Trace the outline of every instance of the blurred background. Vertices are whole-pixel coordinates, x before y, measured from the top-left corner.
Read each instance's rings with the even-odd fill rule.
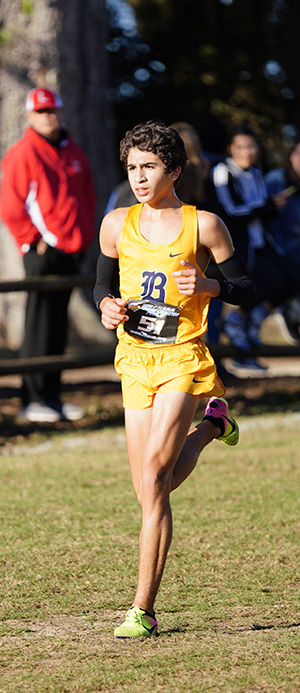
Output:
[[[97,229],[103,216],[111,191],[125,178],[118,157],[119,140],[126,130],[141,121],[159,117],[169,125],[175,121],[187,121],[195,127],[201,139],[204,154],[212,165],[224,156],[226,128],[246,120],[259,134],[262,145],[262,166],[265,171],[281,164],[294,139],[299,135],[300,113],[300,55],[297,49],[300,20],[300,0],[129,0],[0,0],[0,154],[1,160],[8,148],[22,136],[26,123],[24,103],[28,90],[35,86],[49,86],[59,91],[64,101],[66,126],[88,156],[93,172],[97,193],[97,225],[94,243],[89,253],[86,270],[93,273],[98,253]],[[22,338],[25,295],[0,293],[0,346],[17,350]],[[23,277],[23,266],[13,239],[5,227],[0,225],[0,280]]]

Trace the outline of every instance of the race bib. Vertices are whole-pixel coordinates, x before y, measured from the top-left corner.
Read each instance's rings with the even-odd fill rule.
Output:
[[[174,343],[176,339],[180,310],[180,308],[169,304],[147,300],[133,299],[128,301],[127,306],[127,313],[129,320],[124,323],[124,328],[126,332],[140,339],[157,344],[170,343]]]

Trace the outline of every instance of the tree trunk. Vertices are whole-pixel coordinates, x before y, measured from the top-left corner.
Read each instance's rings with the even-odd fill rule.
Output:
[[[98,201],[95,241],[89,252],[87,270],[94,269],[98,252],[97,228],[102,217],[108,197],[115,183],[113,140],[113,117],[107,95],[109,81],[107,53],[105,49],[107,26],[105,0],[22,0],[2,0],[0,11],[1,43],[0,78],[0,153],[1,159],[9,147],[21,137],[26,125],[25,102],[27,91],[35,86],[52,87],[60,92],[65,105],[65,123],[74,138],[82,147],[90,161],[96,186]],[[25,298],[23,294],[0,294],[0,344],[16,349],[22,340]],[[7,229],[1,224],[0,229],[1,254],[0,259],[0,279],[19,278],[23,277],[23,265],[15,244]]]

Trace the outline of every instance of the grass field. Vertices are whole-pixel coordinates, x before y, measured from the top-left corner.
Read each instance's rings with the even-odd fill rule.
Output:
[[[113,631],[132,601],[136,580],[138,535],[140,524],[140,511],[131,489],[123,428],[110,426],[98,431],[46,432],[3,450],[0,467],[1,548],[0,692],[11,693],[19,691],[85,693],[130,691],[239,693],[282,692],[300,692],[300,591],[299,414],[286,412],[283,417],[278,414],[240,419],[241,439],[237,448],[229,448],[215,441],[206,449],[191,478],[173,494],[174,536],[156,606],[160,631],[160,638],[143,641],[114,641]]]

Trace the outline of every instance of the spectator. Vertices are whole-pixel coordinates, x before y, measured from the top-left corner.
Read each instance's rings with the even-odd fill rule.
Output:
[[[210,165],[207,159],[203,155],[201,141],[195,128],[190,124],[182,120],[171,125],[179,134],[184,142],[187,155],[187,162],[185,170],[180,179],[176,187],[176,195],[184,203],[193,205],[202,210],[209,211],[207,190],[210,172]],[[219,331],[217,326],[220,319],[223,303],[211,297],[208,315],[208,323],[207,334],[209,343],[213,343],[218,341],[218,335]],[[216,360],[217,371],[220,377],[225,381],[229,374],[224,366],[220,361]],[[209,277],[214,278],[214,273],[211,274],[212,262],[205,274]]]
[[[230,156],[213,168],[212,208],[223,220],[229,228],[236,248],[246,262],[256,284],[258,299],[256,304],[251,309],[230,311],[224,319],[223,328],[233,345],[243,351],[260,344],[260,328],[263,321],[274,308],[299,291],[299,273],[294,262],[287,267],[282,258],[270,244],[265,235],[265,226],[267,221],[274,216],[284,203],[282,195],[278,193],[269,198],[264,181],[262,171],[258,165],[259,147],[256,135],[252,129],[245,124],[236,127],[231,133],[228,148]],[[238,365],[260,367],[256,360],[244,358]]]
[[[269,242],[287,262],[298,263],[300,275],[300,139],[297,139],[290,150],[286,166],[269,171],[264,178],[269,196],[283,194],[283,204],[277,215],[269,221],[267,226]],[[298,345],[300,341],[300,296],[283,306],[277,314],[284,336],[289,343]]]
[[[201,142],[196,130],[191,124],[183,121],[173,123],[170,127],[176,130],[184,141],[187,157],[187,162],[185,171],[180,179],[176,188],[176,194],[180,200],[187,204],[191,204],[202,209],[206,209],[206,185],[210,170],[209,162],[203,156]]]
[[[82,257],[94,237],[95,193],[89,164],[82,151],[63,127],[63,103],[59,95],[51,89],[34,88],[27,94],[26,109],[29,125],[24,135],[7,153],[2,163],[3,173],[1,197],[1,217],[14,237],[23,256],[26,276],[60,275],[64,276],[78,273]],[[67,336],[67,310],[71,291],[55,292],[29,292],[26,309],[24,342],[20,354],[22,358],[58,355],[64,352]],[[30,421],[52,422],[62,419],[76,420],[84,415],[82,408],[60,401],[60,373],[38,373],[24,376],[22,391],[22,406],[19,416]]]
[[[130,206],[136,203],[136,199],[131,189],[127,179],[125,179],[114,188],[109,197],[106,207],[105,211],[104,216],[108,213],[114,209],[121,207],[125,207]]]

